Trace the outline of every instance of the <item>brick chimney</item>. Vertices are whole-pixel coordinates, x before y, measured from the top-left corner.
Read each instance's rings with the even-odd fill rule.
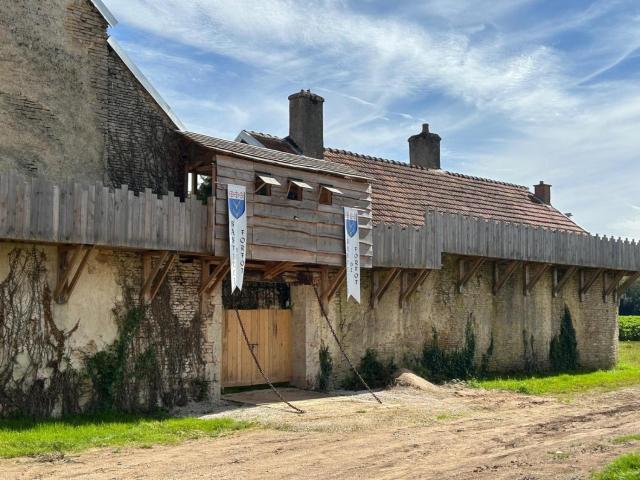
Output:
[[[324,154],[323,131],[323,107],[324,99],[320,96],[313,93],[308,90],[299,92],[288,96],[289,102],[289,138],[300,150],[303,155],[322,159]]]
[[[540,180],[540,184],[534,185],[534,196],[538,198],[542,202],[547,205],[551,205],[551,185],[547,184]]]
[[[434,133],[429,133],[429,125],[426,123],[422,125],[422,132],[416,135],[411,136],[408,140],[409,144],[410,164],[424,167],[430,169],[440,169],[440,145],[441,137]]]

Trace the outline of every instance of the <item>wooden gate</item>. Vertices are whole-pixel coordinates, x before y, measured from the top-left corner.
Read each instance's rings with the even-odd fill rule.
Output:
[[[292,366],[291,311],[278,309],[261,309],[259,310],[243,310],[239,312],[250,342],[265,373],[272,382],[287,382],[291,381]],[[244,340],[236,314],[235,310],[227,310],[223,327],[222,358],[222,387],[257,385],[265,383],[257,368]]]

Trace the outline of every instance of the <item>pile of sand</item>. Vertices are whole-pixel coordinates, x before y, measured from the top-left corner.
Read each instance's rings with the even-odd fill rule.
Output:
[[[434,394],[441,395],[445,394],[442,388],[430,382],[407,369],[400,369],[393,374],[394,381],[394,385],[402,387],[409,387]]]

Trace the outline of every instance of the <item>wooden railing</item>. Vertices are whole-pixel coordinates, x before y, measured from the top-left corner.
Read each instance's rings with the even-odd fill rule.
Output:
[[[530,225],[497,221],[457,214],[428,211],[425,216],[425,225],[420,228],[382,223],[375,226],[373,235],[374,251],[373,266],[441,269],[442,253],[492,258],[630,271],[640,271],[640,247],[637,242],[565,231],[537,228]]]
[[[205,253],[213,251],[213,227],[211,223],[215,209],[214,199],[210,198],[208,204],[204,205],[197,199],[182,201],[172,193],[160,197],[148,189],[137,196],[125,186],[113,190],[100,184],[65,183],[55,184],[42,178],[28,178],[12,173],[1,173],[0,178],[0,238],[16,240],[58,243],[99,245],[137,249],[173,250],[182,252]]]

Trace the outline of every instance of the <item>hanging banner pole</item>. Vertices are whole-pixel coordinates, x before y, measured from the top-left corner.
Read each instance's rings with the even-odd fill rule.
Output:
[[[227,188],[229,236],[230,262],[231,288],[231,293],[235,292],[236,288],[242,290],[245,263],[247,240],[246,192],[246,187],[228,184]]]
[[[346,256],[347,301],[352,296],[356,302],[360,303],[360,252],[359,254],[360,244],[358,218],[358,210],[354,208],[344,207],[345,246]]]

